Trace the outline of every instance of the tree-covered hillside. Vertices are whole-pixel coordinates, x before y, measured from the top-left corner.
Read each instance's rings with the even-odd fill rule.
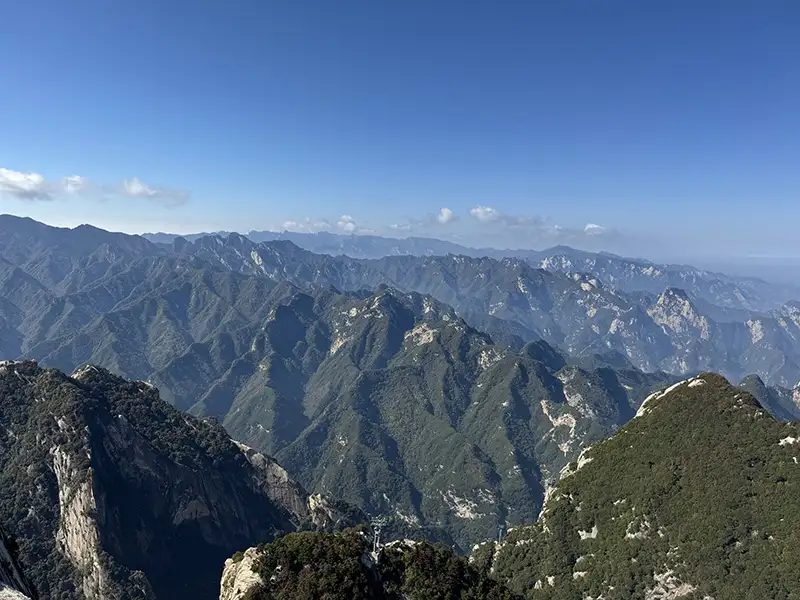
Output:
[[[478,562],[491,559],[496,578],[532,599],[604,598],[609,600],[642,598],[795,599],[800,591],[800,531],[797,527],[800,504],[800,423],[778,423],[747,391],[731,386],[720,376],[706,373],[651,396],[634,420],[609,439],[592,446],[567,468],[559,484],[551,491],[538,524],[513,530],[498,547],[488,543],[475,551]]]
[[[359,530],[348,530],[335,534],[296,533],[228,560],[222,584],[221,598],[240,598],[244,600],[409,600],[516,600],[516,596],[490,577],[488,570],[479,571],[464,558],[455,555],[451,550],[440,545],[407,541],[394,542],[373,553],[364,532]],[[249,577],[238,569],[247,569],[252,573]],[[239,590],[234,589],[243,581],[248,583]]]
[[[437,539],[469,549],[472,544],[497,534],[498,528],[532,521],[538,513],[546,484],[585,444],[602,439],[631,417],[649,390],[670,379],[663,374],[647,375],[633,369],[577,368],[544,342],[530,344],[514,353],[466,324],[450,308],[427,297],[384,289],[373,294],[297,293],[277,305],[259,327],[248,330],[249,342],[220,362],[212,357],[226,344],[221,336],[199,344],[152,378],[181,407],[184,398],[194,398],[193,414],[218,418],[235,439],[272,454],[311,491],[341,498],[371,514],[391,517],[396,534]]]

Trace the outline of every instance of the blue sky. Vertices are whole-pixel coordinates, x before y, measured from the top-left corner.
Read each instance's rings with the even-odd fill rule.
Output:
[[[665,2],[562,0],[555,2],[356,1],[76,0],[0,1],[4,21],[0,41],[0,210],[70,227],[84,222],[130,232],[270,229],[281,228],[424,235],[495,245],[544,246],[560,242],[641,254],[797,254],[795,239],[800,207],[800,6],[796,1],[676,0]]]

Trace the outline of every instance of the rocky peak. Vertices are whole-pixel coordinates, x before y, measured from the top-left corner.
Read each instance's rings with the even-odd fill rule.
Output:
[[[800,420],[800,394],[797,389],[790,389],[779,386],[767,386],[763,380],[757,375],[748,375],[740,382],[739,387],[745,390],[758,400],[761,406],[768,410],[778,419],[784,421]]]
[[[92,364],[81,368],[70,377],[27,361],[0,364],[0,520],[20,541],[20,559],[43,600],[59,597],[57,590],[70,589],[67,597],[85,600],[209,599],[216,596],[217,568],[236,549],[306,526],[330,527],[341,521],[337,507],[320,498],[311,498],[273,459],[233,443],[220,426],[178,412],[160,399],[157,390],[145,382],[128,381]],[[24,504],[24,512],[14,508]]]
[[[590,273],[580,272],[573,272],[575,273],[568,274],[574,282],[578,283],[583,291],[587,292],[602,288],[602,284],[595,276]]]
[[[678,334],[697,334],[703,340],[709,339],[709,321],[706,317],[699,314],[686,292],[682,289],[669,287],[659,297],[655,305],[647,311],[655,323]]]
[[[634,419],[608,439],[588,447],[565,470],[565,476],[550,492],[537,525],[516,529],[488,555],[497,576],[518,591],[538,590],[536,598],[638,597],[657,598],[699,597],[733,598],[746,588],[756,597],[787,597],[800,583],[800,576],[792,567],[800,558],[800,550],[795,547],[794,515],[800,511],[800,500],[792,491],[800,481],[797,469],[800,423],[778,423],[752,395],[715,374],[705,372],[650,395]],[[613,590],[623,581],[630,591],[618,596]],[[478,561],[487,556],[481,547],[473,558]]]

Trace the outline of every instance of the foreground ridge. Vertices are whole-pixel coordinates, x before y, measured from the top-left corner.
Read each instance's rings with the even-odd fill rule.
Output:
[[[69,376],[55,370],[42,369],[34,362],[5,362],[0,365],[0,522],[16,538],[19,560],[42,600],[58,598],[94,599],[214,599],[218,588],[219,572],[225,558],[238,548],[305,527],[330,528],[348,517],[325,499],[308,495],[274,460],[234,443],[220,426],[180,413],[161,400],[150,384],[126,380],[95,366],[85,366]]]
[[[558,485],[550,491],[538,524],[513,530],[502,543],[479,546],[472,557],[477,561],[489,561],[497,578],[531,598],[602,598],[606,599],[661,598],[789,598],[800,586],[800,575],[795,566],[800,558],[796,520],[800,510],[799,423],[779,423],[748,393],[731,385],[719,375],[703,373],[650,396],[636,418],[612,437],[585,450],[579,460],[567,466]]]

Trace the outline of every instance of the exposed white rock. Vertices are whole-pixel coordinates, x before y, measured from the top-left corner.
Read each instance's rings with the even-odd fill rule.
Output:
[[[647,397],[637,411],[635,417],[639,417],[641,416],[650,410],[649,404],[652,400],[656,400],[664,397],[675,390],[682,385],[689,383],[695,380],[695,377],[690,379],[683,380],[671,385],[663,390],[652,394]]]
[[[101,600],[108,595],[108,576],[100,559],[101,544],[95,517],[98,509],[93,489],[93,476],[91,468],[86,472],[81,472],[73,466],[73,459],[59,445],[52,449],[54,471],[58,486],[60,515],[59,526],[56,536],[56,545],[74,566],[82,578],[82,591],[88,600]]]
[[[698,331],[700,339],[707,340],[710,336],[708,318],[697,313],[689,299],[679,291],[669,289],[662,294],[655,305],[647,311],[650,316],[655,323],[678,334],[690,334]]]
[[[249,590],[265,583],[259,574],[254,572],[253,568],[260,555],[257,548],[248,548],[237,562],[232,557],[226,560],[221,580],[219,600],[242,600]]]
[[[405,340],[418,346],[429,344],[434,341],[437,329],[431,327],[426,323],[420,323],[411,330],[405,333],[404,338]]]
[[[696,588],[688,583],[683,583],[678,580],[671,569],[669,569],[661,573],[654,574],[654,587],[646,590],[644,600],[675,600],[692,594]]]
[[[625,539],[632,539],[643,540],[648,538],[651,530],[651,526],[649,522],[646,518],[640,519],[635,519],[629,523],[626,529]],[[638,521],[638,528],[636,528],[636,524]]]
[[[259,267],[263,265],[263,261],[261,257],[256,250],[252,250],[251,253],[251,258],[255,265],[259,266]]]
[[[554,418],[551,412],[552,408],[546,399],[542,399],[540,402],[541,407],[544,414],[552,424],[553,428],[549,433],[552,433],[558,427],[569,427],[569,435],[566,441],[558,443],[559,448],[566,456],[571,450],[573,445],[577,440],[575,433],[577,422],[573,414],[566,413]]]
[[[400,509],[395,509],[395,514],[398,519],[409,525],[414,526],[418,526],[420,522],[419,518],[416,515],[403,513]]]
[[[79,368],[72,373],[71,378],[78,380],[93,372],[98,373],[98,369],[92,365],[86,365],[80,368]]]
[[[21,592],[5,585],[6,584],[0,583],[0,600],[29,600],[29,597],[25,595]]]
[[[591,539],[595,539],[597,536],[599,531],[597,526],[595,523],[590,531],[580,530],[578,532],[579,538],[582,540]]]
[[[754,320],[748,320],[746,323],[751,335],[751,340],[753,344],[760,342],[764,337],[763,323],[759,318]]]
[[[332,356],[336,354],[341,348],[351,340],[351,337],[340,333],[335,335],[335,336],[332,342],[328,353]]]
[[[560,479],[563,479],[576,473],[582,468],[586,465],[592,462],[593,458],[586,455],[591,448],[591,446],[586,446],[581,452],[576,462],[576,468],[574,471],[570,469],[570,464],[568,464],[561,470],[560,475]]]
[[[497,349],[492,347],[493,348],[482,349],[478,357],[478,362],[479,366],[482,370],[486,370],[498,362],[503,359],[503,353]]]
[[[483,516],[483,514],[478,512],[478,507],[475,502],[467,498],[457,496],[452,489],[446,492],[441,494],[445,502],[457,517],[467,520],[473,520]]]
[[[787,436],[779,441],[779,445],[782,446],[792,445],[797,443],[800,442],[800,438],[796,438],[792,436]]]

